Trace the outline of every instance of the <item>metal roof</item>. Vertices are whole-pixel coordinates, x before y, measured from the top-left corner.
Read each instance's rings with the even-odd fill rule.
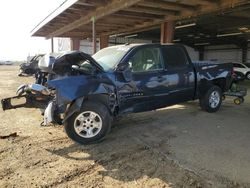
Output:
[[[67,0],[48,16],[34,28],[31,34],[33,36],[42,36],[47,38],[56,37],[71,37],[86,38],[91,37],[92,28],[91,27],[91,23],[93,19],[96,21],[96,32],[97,36],[106,35],[121,35],[138,32],[158,27],[162,23],[168,20],[172,20],[176,21],[176,27],[191,23],[199,18],[201,24],[197,24],[196,26],[202,25],[202,29],[204,29],[204,34],[207,32],[212,33],[216,32],[217,36],[219,31],[223,34],[229,31],[223,31],[223,28],[228,28],[232,27],[232,31],[234,31],[233,27],[242,27],[242,29],[237,32],[242,32],[246,33],[250,31],[248,26],[250,26],[249,18],[250,2],[249,0]],[[226,19],[234,20],[229,22],[223,21]],[[217,19],[222,20],[216,24]],[[243,30],[243,26],[248,29]],[[224,17],[228,14],[228,18]],[[210,18],[207,16],[213,16]],[[191,27],[198,29],[197,27]]]

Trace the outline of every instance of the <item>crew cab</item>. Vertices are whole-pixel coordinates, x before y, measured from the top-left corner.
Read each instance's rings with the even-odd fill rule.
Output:
[[[221,105],[223,92],[227,91],[231,85],[232,77],[232,64],[224,64],[204,62],[192,63],[184,46],[173,44],[127,44],[125,45],[113,46],[101,50],[91,57],[82,52],[71,52],[56,58],[45,58],[39,67],[45,67],[58,76],[54,79],[48,81],[48,86],[56,90],[54,99],[49,102],[44,113],[44,123],[47,124],[53,122],[63,123],[67,134],[70,138],[79,143],[84,144],[92,143],[101,140],[109,132],[112,122],[115,117],[130,113],[149,111],[192,100],[200,99],[200,108],[208,112],[214,112],[218,111]]]

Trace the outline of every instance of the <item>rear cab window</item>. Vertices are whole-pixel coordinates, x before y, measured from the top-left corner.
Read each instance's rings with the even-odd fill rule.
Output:
[[[189,66],[189,61],[185,52],[184,49],[178,46],[164,45],[166,46],[162,46],[162,54],[164,62],[165,65],[167,70],[171,70],[180,69],[187,68],[185,67]]]

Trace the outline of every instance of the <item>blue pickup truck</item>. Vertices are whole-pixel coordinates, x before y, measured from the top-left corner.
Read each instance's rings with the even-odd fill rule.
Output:
[[[109,132],[112,122],[115,117],[129,113],[143,112],[157,109],[183,102],[199,99],[201,109],[210,112],[214,112],[218,111],[221,105],[223,93],[229,89],[232,81],[232,65],[228,64],[210,63],[192,63],[184,46],[180,45],[170,44],[163,45],[159,44],[127,44],[125,45],[113,46],[101,50],[92,56],[90,56],[82,52],[76,51],[64,54],[56,57],[44,56],[39,63],[39,68],[51,75],[46,86],[32,85],[28,87],[30,92],[26,92],[25,97],[35,99],[34,93],[38,92],[40,98],[44,95],[49,96],[46,105],[44,113],[44,124],[55,122],[64,125],[67,134],[70,138],[79,143],[84,144],[92,143],[100,140]],[[10,104],[10,99],[2,99],[2,105],[4,110],[16,108]],[[24,92],[19,92],[20,96]],[[24,91],[23,87],[20,88]]]

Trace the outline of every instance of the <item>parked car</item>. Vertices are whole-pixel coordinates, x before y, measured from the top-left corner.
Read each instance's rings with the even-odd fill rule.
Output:
[[[19,72],[18,76],[28,75],[32,75],[36,74],[39,69],[38,67],[38,63],[40,59],[45,55],[43,54],[39,54],[37,55],[32,57],[28,62],[20,64]]]
[[[235,71],[243,73],[245,75],[246,79],[250,80],[250,66],[247,64],[237,63],[233,63],[233,67]]]
[[[234,81],[238,82],[236,83],[244,81],[246,77],[245,76],[242,72],[234,71],[234,75],[233,78],[234,76]]]
[[[0,65],[13,65],[13,62],[9,61],[0,61]]]
[[[165,45],[155,44],[127,44],[105,48],[96,53],[92,57],[82,52],[72,52],[56,57],[45,57],[40,61],[39,68],[52,74],[57,75],[55,79],[48,79],[48,84],[54,92],[54,98],[48,102],[47,106],[44,113],[44,124],[48,124],[52,122],[63,123],[68,136],[75,141],[81,144],[86,144],[95,142],[101,140],[110,130],[112,121],[115,117],[130,113],[143,112],[157,109],[191,100],[199,99],[201,108],[208,112],[215,112],[219,110],[222,100],[222,94],[229,89],[232,81],[232,64],[220,64],[208,62],[203,62],[193,63],[191,62],[186,50],[183,46],[174,44]],[[47,96],[53,95],[46,87],[35,84],[29,86],[28,91],[25,97],[34,100],[40,92],[39,100],[42,95]],[[11,105],[11,98],[1,100],[4,111],[5,110],[17,107]],[[33,94],[37,90],[35,98]],[[28,104],[35,104],[31,102]]]

